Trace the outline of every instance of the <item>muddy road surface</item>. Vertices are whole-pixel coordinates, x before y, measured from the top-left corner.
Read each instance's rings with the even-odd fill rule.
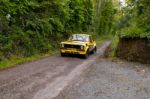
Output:
[[[61,57],[60,55],[56,55],[45,58],[35,61],[17,66],[14,68],[12,68],[5,70],[0,71],[0,99],[48,99],[55,98],[73,79],[79,75],[92,64],[94,63],[99,56],[103,55],[105,50],[111,42],[107,41],[101,45],[98,49],[96,54],[92,55],[87,59],[84,59],[76,57]]]

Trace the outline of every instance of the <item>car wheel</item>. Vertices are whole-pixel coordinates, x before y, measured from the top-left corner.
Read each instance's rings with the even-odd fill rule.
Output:
[[[95,47],[94,52],[95,54],[97,51],[97,47]]]
[[[97,50],[97,48],[96,46],[92,52],[92,54],[95,54]]]
[[[89,56],[89,51],[87,51],[86,54],[83,55],[84,59],[87,59]]]
[[[65,55],[65,53],[61,53],[61,56],[64,57]]]

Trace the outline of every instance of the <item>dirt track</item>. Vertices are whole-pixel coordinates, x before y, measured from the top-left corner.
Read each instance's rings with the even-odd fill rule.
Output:
[[[61,57],[60,55],[56,55],[45,58],[35,61],[21,65],[17,66],[17,67],[6,70],[0,71],[0,99],[49,99],[53,98],[58,95],[60,91],[68,85],[73,79],[82,73],[82,71],[89,67],[101,54],[102,56],[106,48],[110,43],[111,42],[106,42],[98,49],[97,54],[90,56],[90,58],[86,60],[75,57]]]
[[[100,58],[80,75],[81,76],[77,78],[62,91],[56,99],[150,99],[150,65],[146,64],[135,63],[119,60],[112,60]]]

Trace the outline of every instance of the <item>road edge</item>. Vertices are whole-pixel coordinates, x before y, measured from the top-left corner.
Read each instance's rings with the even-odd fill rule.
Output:
[[[111,43],[111,41],[105,41],[100,47],[99,49],[98,47],[98,52],[100,53],[97,53],[97,56],[91,59],[88,59],[88,62],[86,61],[81,64],[77,66],[78,67],[74,69],[70,74],[56,79],[52,84],[48,85],[47,86],[45,89],[41,90],[36,94],[35,95],[32,99],[56,99],[57,95],[58,97],[59,95],[65,88],[66,87],[75,79],[81,75],[84,70],[85,70],[95,62],[99,57],[104,55],[105,51],[107,48]]]

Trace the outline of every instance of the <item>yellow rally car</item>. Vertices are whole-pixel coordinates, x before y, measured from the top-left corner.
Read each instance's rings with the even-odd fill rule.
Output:
[[[85,34],[73,34],[69,39],[68,41],[62,42],[61,43],[60,51],[61,55],[61,56],[65,56],[67,54],[77,54],[82,55],[85,57],[83,58],[88,58],[89,54],[91,53],[95,53],[97,49],[96,44],[96,43],[93,39],[91,35]]]

